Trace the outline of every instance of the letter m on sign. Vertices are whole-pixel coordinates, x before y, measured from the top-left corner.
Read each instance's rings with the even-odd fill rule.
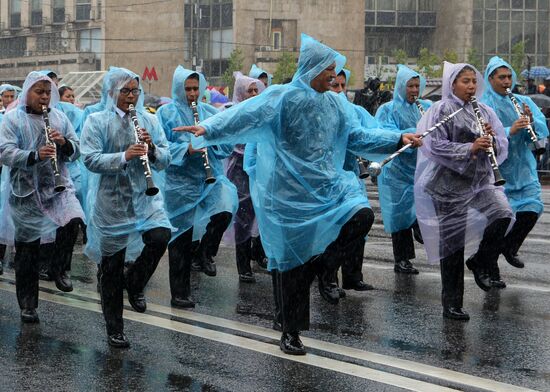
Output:
[[[158,81],[158,79],[156,71],[154,67],[153,66],[150,70],[146,65],[142,78],[142,80],[151,80]]]

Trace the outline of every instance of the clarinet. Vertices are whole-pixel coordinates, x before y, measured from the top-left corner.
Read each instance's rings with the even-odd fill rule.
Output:
[[[496,158],[495,152],[492,146],[486,150],[493,172],[495,180],[494,185],[497,186],[503,186],[506,182],[501,175]],[[477,121],[477,125],[480,136],[486,136],[484,127],[485,121],[482,116],[475,96],[472,96],[470,101],[472,105]]]
[[[159,190],[155,185],[153,181],[152,174],[147,153],[140,157],[144,169],[144,173],[146,181],[146,187],[145,194],[148,196],[153,196],[157,194]],[[142,130],[139,124],[136,112],[134,105],[130,104],[129,107],[129,114],[134,127],[135,134],[136,144],[145,144],[141,139],[141,134]]]
[[[203,165],[205,170],[206,176],[205,183],[209,184],[214,183],[216,179],[213,174],[208,155],[207,148],[201,149],[201,156],[203,160]],[[200,122],[199,119],[198,107],[194,100],[191,104],[191,108],[193,112],[194,122],[194,126],[198,126]]]
[[[412,146],[412,142],[402,147],[398,150],[379,163],[375,162],[370,162],[368,169],[370,174],[374,177],[378,176],[381,173],[382,167],[392,160],[400,154],[405,151]],[[459,109],[447,116],[420,135],[420,139],[423,139],[427,136],[432,132],[446,123],[452,119],[456,115],[464,109],[459,107]]]
[[[368,170],[368,161],[358,156],[356,156],[356,160],[358,164],[358,167],[359,171],[358,176],[360,179],[364,179],[368,178],[370,174]]]
[[[546,150],[545,146],[537,139],[537,136],[531,124],[529,124],[526,129],[527,129],[528,133],[533,145],[532,149],[537,155],[543,154]],[[508,87],[506,91],[507,96],[509,97],[513,105],[518,116],[518,118],[525,117],[525,114],[522,112],[521,107],[518,101],[514,95]]]
[[[46,145],[53,146],[55,149],[55,156],[50,159],[51,166],[53,170],[54,174],[54,192],[62,192],[67,188],[63,185],[63,181],[60,173],[57,158],[57,147],[55,143],[50,138],[51,127],[50,125],[47,106],[42,106],[42,112],[44,124],[44,129],[46,141]]]

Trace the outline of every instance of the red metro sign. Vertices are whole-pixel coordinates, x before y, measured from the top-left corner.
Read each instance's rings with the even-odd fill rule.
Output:
[[[153,65],[150,70],[146,65],[144,72],[143,73],[142,80],[147,80],[152,81],[150,80],[158,81],[158,77],[155,69]]]

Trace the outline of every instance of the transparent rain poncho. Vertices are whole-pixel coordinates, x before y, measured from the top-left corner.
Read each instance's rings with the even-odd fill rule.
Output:
[[[224,241],[230,243],[234,242],[238,244],[242,243],[253,236],[257,236],[258,232],[254,210],[252,206],[250,186],[254,187],[244,169],[244,162],[245,144],[237,144],[229,157],[225,160],[225,172],[227,177],[236,187],[238,195],[239,205],[239,213],[234,215],[234,223],[237,229],[234,227],[226,232],[224,236]],[[239,72],[234,72],[235,81],[233,99],[233,105],[236,105],[245,100],[247,91],[254,84],[258,89],[258,94],[265,90],[265,86],[260,80],[246,76]],[[255,149],[249,150],[249,154],[255,154]],[[250,159],[248,165],[254,165]],[[251,157],[248,158],[255,159]]]
[[[269,260],[268,268],[286,271],[308,262],[312,256],[321,254],[338,235],[341,228],[357,211],[369,205],[354,173],[342,169],[347,148],[359,156],[371,151],[385,153],[394,152],[401,136],[391,132],[370,132],[361,126],[351,107],[347,105],[344,98],[331,92],[319,93],[310,87],[311,81],[331,64],[336,63],[337,72],[342,69],[346,57],[302,33],[300,57],[296,74],[290,84],[272,86],[261,94],[206,120],[202,123],[207,133],[196,141],[198,145],[228,143],[232,144],[257,142],[257,160],[255,168],[255,184],[257,196],[256,214],[262,241]]]
[[[213,106],[200,102],[206,88],[206,82],[202,74],[178,66],[174,73],[172,87],[172,103],[161,106],[157,112],[157,116],[167,138],[172,158],[170,166],[165,170],[164,190],[166,209],[167,213],[173,225],[177,228],[177,232],[173,233],[173,239],[193,227],[193,240],[200,240],[205,233],[211,216],[223,212],[235,213],[238,203],[236,187],[225,177],[221,160],[227,157],[232,150],[232,146],[208,147],[208,155],[211,167],[216,180],[213,184],[205,184],[206,175],[202,158],[200,153],[188,154],[191,137],[190,133],[173,132],[172,128],[184,125],[194,125],[193,112],[187,101],[185,90],[185,82],[191,74],[199,74],[199,96],[197,104],[200,122],[218,112]]]
[[[508,157],[500,166],[501,173],[506,182],[504,187],[506,195],[514,212],[532,211],[540,215],[543,211],[543,204],[541,198],[541,185],[538,178],[536,167],[536,160],[530,148],[532,143],[527,130],[521,130],[514,135],[510,136],[511,125],[519,118],[509,97],[501,95],[493,90],[489,82],[489,75],[498,68],[506,67],[512,71],[513,82],[511,89],[516,85],[516,74],[509,64],[499,57],[495,56],[490,61],[485,72],[485,78],[486,88],[482,97],[482,101],[493,109],[502,123],[509,141]],[[522,95],[514,94],[522,108],[524,103],[532,110],[534,123],[533,127],[539,139],[547,138],[549,134],[545,116],[530,98]]]
[[[9,170],[7,166],[2,169],[0,180],[0,222],[2,223],[0,226],[0,244],[14,245],[14,229],[10,211],[8,200],[11,193],[11,188]],[[0,113],[0,130],[2,125],[3,114]],[[0,88],[1,92],[1,87],[6,85],[2,85]]]
[[[417,155],[416,149],[408,149],[384,166],[378,180],[379,197],[385,232],[392,233],[409,228],[416,220],[416,213],[414,203],[414,175],[416,167]],[[422,96],[426,83],[425,78],[416,72],[405,66],[400,64],[398,68],[393,96],[393,100],[382,105],[376,112],[376,118],[382,127],[397,133],[416,133],[416,127],[421,115],[417,105],[407,101],[407,83],[413,78],[419,78],[420,82],[419,96]],[[426,111],[431,106],[431,102],[426,100],[418,100]]]
[[[422,233],[429,261],[435,263],[463,248],[469,253],[475,253],[486,227],[496,219],[512,217],[512,212],[502,188],[494,186],[494,177],[487,154],[483,151],[479,151],[475,160],[471,153],[471,147],[474,140],[479,137],[476,118],[470,103],[465,103],[453,94],[452,84],[461,70],[469,64],[452,64],[445,61],[443,79],[443,93],[442,100],[432,105],[419,122],[416,130],[423,132],[446,116],[464,106],[464,109],[445,125],[424,138],[423,146],[419,148],[414,188],[417,217]],[[478,103],[484,120],[491,124],[496,134],[495,141],[497,154],[497,160],[500,164],[506,159],[508,143],[501,123],[493,110],[484,104]],[[476,95],[480,96],[483,90],[483,79],[477,70],[477,88]]]
[[[126,261],[133,261],[139,256],[143,248],[142,233],[157,227],[172,228],[164,210],[164,201],[161,193],[151,197],[145,194],[146,182],[141,159],[136,158],[126,162],[122,159],[128,147],[136,143],[135,131],[128,114],[121,118],[115,109],[120,89],[133,79],[140,80],[137,75],[127,69],[111,67],[107,76],[108,83],[106,87],[108,92],[105,110],[92,114],[87,118],[82,130],[81,145],[83,162],[88,170],[88,190],[86,204],[88,242],[84,253],[92,260],[100,264],[102,256],[110,256],[126,247]],[[139,99],[135,106],[140,126],[149,133],[156,147],[154,153],[155,159],[150,161],[154,183],[159,187],[160,177],[158,171],[163,170],[170,162],[170,154],[165,136],[155,116],[145,112],[143,105],[143,94],[140,94]]]
[[[0,132],[0,157],[5,170],[9,170],[11,191],[9,198],[9,206],[15,229],[15,240],[23,242],[29,242],[39,239],[43,234],[55,232],[58,227],[64,226],[73,218],[85,218],[82,209],[75,195],[75,191],[66,163],[76,160],[80,155],[78,139],[68,118],[55,107],[59,100],[59,96],[54,84],[48,77],[38,72],[30,72],[25,81],[17,108],[4,115]],[[69,157],[61,153],[61,148],[57,146],[57,162],[65,190],[61,192],[54,192],[54,175],[50,159],[37,162],[31,166],[26,165],[30,155],[46,144],[43,115],[27,113],[27,95],[32,86],[41,81],[50,82],[52,86],[49,108],[49,119],[51,127],[62,133],[73,148],[73,154]]]
[[[68,164],[68,168],[75,188],[77,197],[82,206],[84,205],[85,195],[86,193],[85,188],[86,180],[85,182],[86,170],[81,159],[79,159]],[[83,110],[70,103],[60,101],[56,106],[56,108],[63,112],[67,117],[71,123],[78,137],[80,137],[82,126],[83,114]]]
[[[272,83],[272,79],[273,75],[270,74],[257,66],[255,65],[257,64],[252,64],[250,71],[248,76],[252,78],[257,79],[264,73],[266,74],[268,78],[268,82],[267,86],[269,87]]]

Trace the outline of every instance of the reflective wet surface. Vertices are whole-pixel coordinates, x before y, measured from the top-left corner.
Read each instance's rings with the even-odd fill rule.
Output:
[[[149,308],[143,318],[125,307],[125,330],[132,346],[127,350],[112,349],[107,345],[103,321],[95,292],[96,266],[83,258],[79,245],[73,264],[74,293],[64,294],[54,289],[51,283],[42,283],[38,325],[21,325],[13,284],[13,270],[7,268],[0,281],[0,360],[1,390],[112,391],[142,390],[205,391],[305,391],[356,390],[391,391],[413,389],[361,373],[349,374],[352,368],[374,369],[390,376],[422,381],[437,388],[442,386],[463,390],[503,390],[501,384],[486,384],[486,389],[459,375],[437,377],[428,375],[413,364],[423,364],[485,379],[542,391],[550,389],[550,221],[550,213],[545,213],[524,245],[520,255],[526,263],[526,269],[515,269],[500,258],[501,274],[509,287],[486,293],[477,288],[470,272],[466,271],[464,306],[472,318],[466,323],[442,319],[441,313],[439,268],[426,264],[424,252],[417,243],[417,265],[421,274],[414,276],[398,275],[393,272],[391,242],[377,221],[367,241],[363,271],[366,281],[376,287],[374,291],[361,292],[347,291],[347,297],[334,307],[320,299],[315,281],[311,291],[311,330],[303,333],[303,337],[315,339],[320,344],[310,347],[305,364],[279,354],[277,332],[271,331],[273,306],[270,276],[255,265],[257,284],[238,283],[233,248],[222,247],[217,258],[218,276],[213,278],[197,272],[192,275],[193,297],[198,304],[192,312],[170,313],[167,256],[163,258],[147,290]],[[346,348],[386,355],[387,363],[372,357],[360,358]],[[545,189],[545,205],[550,211],[550,190]],[[371,192],[372,206],[377,209],[376,194]],[[412,361],[401,368],[398,359]],[[325,341],[339,346],[322,346]]]

